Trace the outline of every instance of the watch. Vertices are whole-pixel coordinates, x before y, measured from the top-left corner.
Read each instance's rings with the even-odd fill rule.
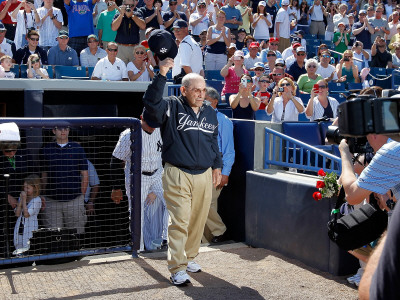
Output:
[[[51,20],[55,19],[54,15],[53,17],[50,17]]]

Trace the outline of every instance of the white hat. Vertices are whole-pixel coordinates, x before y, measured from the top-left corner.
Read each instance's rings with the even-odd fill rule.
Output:
[[[282,0],[282,3],[280,4],[285,5],[289,5],[290,4],[289,0]]]
[[[2,123],[4,124],[0,124],[0,141],[20,141],[20,138],[19,129],[16,123]]]
[[[264,1],[260,1],[258,4],[258,6],[264,6],[265,7],[266,6],[266,2]]]

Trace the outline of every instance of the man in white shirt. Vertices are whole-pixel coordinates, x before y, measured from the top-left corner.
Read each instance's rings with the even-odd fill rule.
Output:
[[[323,17],[325,12],[325,8],[321,5],[321,1],[319,0],[315,0],[314,3],[310,9],[311,16],[310,33],[310,34],[325,35],[325,24],[323,20]]]
[[[261,56],[259,54],[259,46],[258,42],[252,42],[249,46],[249,52],[244,58],[244,64],[245,68],[249,71],[254,67],[255,63],[260,62],[262,62]]]
[[[99,46],[99,41],[97,36],[93,34],[88,36],[87,41],[88,43],[88,47],[82,50],[80,54],[80,58],[81,66],[86,67],[94,67],[97,63],[98,61],[107,56],[107,52],[101,48]]]
[[[172,27],[176,40],[180,42],[179,44],[178,53],[174,60],[174,65],[177,67],[172,70],[172,75],[173,77],[179,74],[183,70],[187,74],[191,73],[195,73],[199,74],[204,77],[204,72],[202,62],[202,54],[201,49],[198,43],[189,35],[188,28],[188,23],[181,19],[179,19],[174,22]]]
[[[39,29],[39,46],[43,48],[46,52],[52,47],[57,45],[57,38],[63,22],[63,18],[61,10],[57,8],[53,7],[53,0],[44,0],[44,6],[37,9],[38,14],[40,18]]]
[[[331,59],[331,56],[329,51],[323,51],[320,55],[320,64],[316,72],[316,73],[320,75],[326,80],[329,82],[334,81],[334,82],[338,81],[338,77],[337,75],[336,68],[332,65],[329,64]]]
[[[289,15],[287,11],[289,6],[289,0],[282,0],[282,6],[279,10],[276,17],[275,22],[275,37],[279,39],[279,48],[278,48],[281,53],[287,48],[290,46],[290,20]]]
[[[200,42],[200,36],[199,38],[200,33],[204,30],[207,30],[211,24],[212,20],[212,13],[207,13],[206,4],[207,3],[203,1],[199,1],[197,4],[197,12],[192,13],[190,16],[189,20],[189,24],[191,27],[192,36],[196,42]]]
[[[118,45],[114,42],[110,42],[107,46],[107,56],[98,61],[96,65],[92,74],[92,80],[98,80],[119,81],[129,81],[125,63],[121,59],[117,58],[118,49]]]

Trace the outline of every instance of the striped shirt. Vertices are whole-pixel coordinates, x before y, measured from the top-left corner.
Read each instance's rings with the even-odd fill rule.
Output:
[[[311,116],[305,116],[312,121],[313,121],[317,119],[323,118],[325,110],[318,99],[318,96],[315,96],[313,100],[313,115]],[[337,108],[339,104],[339,103],[335,98],[329,97],[328,96],[328,100],[330,105],[333,112],[333,118],[336,118],[337,114]]]

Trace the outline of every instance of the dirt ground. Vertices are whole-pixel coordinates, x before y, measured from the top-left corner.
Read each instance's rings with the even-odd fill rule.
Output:
[[[357,289],[347,284],[345,277],[337,277],[308,267],[298,261],[286,258],[274,252],[258,248],[251,248],[241,243],[212,246],[204,246],[196,260],[202,267],[202,272],[191,274],[192,284],[185,287],[175,287],[170,282],[166,262],[166,252],[140,254],[139,258],[132,258],[129,254],[123,253],[87,257],[80,261],[57,265],[44,265],[16,268],[0,269],[0,299],[147,299],[219,299],[223,300],[240,299],[357,299]]]

